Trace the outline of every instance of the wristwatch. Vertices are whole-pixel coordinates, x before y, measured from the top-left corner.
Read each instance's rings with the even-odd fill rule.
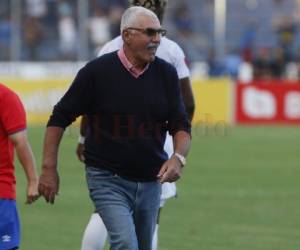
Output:
[[[174,153],[174,154],[180,162],[182,165],[183,167],[186,163],[186,160],[184,156],[178,153]]]

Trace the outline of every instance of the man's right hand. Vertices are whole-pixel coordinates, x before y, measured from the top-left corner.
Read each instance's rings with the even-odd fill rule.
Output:
[[[77,147],[76,152],[78,159],[82,162],[84,162],[84,154],[83,156],[84,148],[84,144],[80,143],[78,143]]]
[[[48,168],[44,166],[42,168],[42,173],[39,180],[39,187],[38,185],[39,194],[43,196],[45,199],[48,204],[49,202],[52,204],[53,204],[55,200],[55,196],[58,195],[59,187],[59,176],[57,171],[56,168]]]

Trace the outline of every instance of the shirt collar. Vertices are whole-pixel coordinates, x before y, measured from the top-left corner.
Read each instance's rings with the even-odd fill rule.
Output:
[[[137,78],[143,74],[148,68],[149,67],[149,63],[142,69],[141,70],[137,68],[133,65],[132,64],[128,59],[125,54],[123,46],[122,46],[118,52],[118,56],[120,60],[123,65],[130,73],[130,74],[136,78]]]

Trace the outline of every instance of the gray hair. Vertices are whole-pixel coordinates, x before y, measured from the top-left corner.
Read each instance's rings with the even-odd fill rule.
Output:
[[[158,20],[158,19],[155,13],[150,10],[143,7],[138,6],[134,6],[127,9],[122,16],[120,28],[121,34],[126,28],[130,27],[136,23],[136,20],[139,15],[145,15],[151,17],[152,17]]]

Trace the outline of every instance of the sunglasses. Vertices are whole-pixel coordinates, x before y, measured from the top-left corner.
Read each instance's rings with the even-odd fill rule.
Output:
[[[160,36],[164,36],[168,33],[167,32],[165,29],[161,29],[147,28],[144,29],[140,28],[139,28],[130,27],[126,29],[136,30],[141,32],[145,34],[150,37],[153,37],[157,35],[158,33]]]

